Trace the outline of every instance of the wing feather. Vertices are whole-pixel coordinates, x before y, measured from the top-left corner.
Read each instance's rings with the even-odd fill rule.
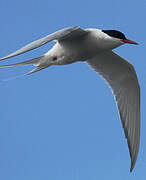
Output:
[[[33,42],[32,42],[25,46],[17,50],[17,51],[10,54],[1,58],[0,57],[0,61],[16,56],[26,52],[32,50],[41,46],[51,41],[56,40],[60,41],[72,38],[75,38],[79,36],[86,35],[84,34],[88,33],[87,31],[82,29],[78,26],[74,26],[76,27],[71,27],[60,30],[48,35],[48,36],[42,38]]]
[[[118,55],[111,51],[106,51],[108,52],[101,53],[95,57],[91,59],[87,60],[87,63],[107,81],[110,87],[111,87],[116,100],[119,112],[120,118],[121,119],[124,130],[125,135],[127,139],[131,161],[131,166],[130,171],[132,171],[134,167],[137,157],[139,149],[140,137],[140,89],[139,84],[136,73],[132,65],[127,61]]]

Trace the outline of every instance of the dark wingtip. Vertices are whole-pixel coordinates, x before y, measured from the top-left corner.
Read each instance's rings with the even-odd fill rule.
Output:
[[[136,159],[132,161],[131,162],[130,173],[133,171],[135,165]]]

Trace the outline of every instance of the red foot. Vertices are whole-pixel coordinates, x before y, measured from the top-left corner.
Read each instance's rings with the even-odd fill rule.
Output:
[[[53,61],[57,60],[57,57],[53,57]]]

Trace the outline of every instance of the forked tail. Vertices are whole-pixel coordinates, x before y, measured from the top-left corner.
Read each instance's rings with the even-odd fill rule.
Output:
[[[35,58],[27,61],[14,64],[6,65],[0,65],[0,67],[14,67],[18,66],[33,65],[37,67],[35,68],[29,72],[25,74],[11,78],[4,80],[5,81],[14,79],[20,77],[27,75],[29,75],[33,73],[41,70],[48,67],[50,65],[48,65],[44,63],[43,64],[45,56],[41,56],[36,58]]]
[[[0,67],[11,67],[20,66],[27,65],[31,65],[31,64],[35,66],[39,66],[41,62],[42,61],[44,56],[40,56],[40,57],[35,58],[27,61],[14,64],[6,65],[0,65]]]

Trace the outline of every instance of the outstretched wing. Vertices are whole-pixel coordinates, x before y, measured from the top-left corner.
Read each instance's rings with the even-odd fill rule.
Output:
[[[131,167],[130,172],[133,169],[136,161],[139,149],[140,135],[140,89],[136,73],[132,65],[124,59],[118,55],[111,51],[107,51],[102,53],[91,59],[87,60],[87,63],[106,80],[112,89],[114,96],[115,96],[119,112],[122,123],[127,140],[131,159]]]
[[[53,40],[59,40],[59,41],[72,38],[77,38],[75,37],[81,36],[87,34],[87,31],[82,29],[78,26],[74,26],[76,27],[71,27],[60,30],[48,35],[48,36],[45,37],[30,43],[27,45],[21,48],[15,52],[12,53],[4,57],[0,58],[0,61],[3,60],[19,55],[28,51],[32,50],[41,46]]]

